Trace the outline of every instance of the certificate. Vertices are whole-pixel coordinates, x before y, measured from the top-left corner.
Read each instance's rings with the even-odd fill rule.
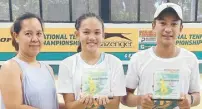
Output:
[[[152,98],[158,100],[158,99],[161,100],[179,100],[180,98],[180,89],[179,78],[179,74],[178,70],[174,71],[164,70],[166,71],[158,71],[154,73],[153,80],[154,80],[153,83],[153,94]]]
[[[95,68],[94,69],[90,68],[88,69],[84,69],[82,76],[82,84],[81,88],[82,86],[81,92],[83,92],[83,93],[92,95],[95,99],[96,98],[99,96],[108,96],[109,92],[109,88],[107,87],[106,87],[108,83],[107,84],[108,80],[108,76],[107,72],[103,69]]]

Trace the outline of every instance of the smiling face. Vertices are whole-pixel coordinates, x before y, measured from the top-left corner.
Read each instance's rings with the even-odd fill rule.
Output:
[[[17,34],[16,35],[16,39],[15,39],[19,45],[19,52],[23,54],[31,57],[33,56],[37,56],[38,52],[39,53],[44,41],[43,29],[42,28],[41,24],[38,19],[34,18],[28,18],[30,19],[26,19],[21,22],[21,29],[19,33]]]
[[[157,44],[163,45],[164,46],[175,45],[176,39],[176,37],[180,35],[180,31],[181,32],[183,27],[181,23],[181,21],[175,12],[165,12],[158,16],[161,16],[159,17],[153,22],[152,26],[153,30],[156,34],[157,40]]]
[[[104,36],[103,38],[104,34],[104,33],[103,29],[102,24],[96,17],[89,17],[87,18],[82,20],[81,23],[79,30],[76,31],[76,33],[80,41],[82,50],[83,51],[91,52],[92,53],[98,51],[99,46],[100,47],[102,40],[103,42]]]

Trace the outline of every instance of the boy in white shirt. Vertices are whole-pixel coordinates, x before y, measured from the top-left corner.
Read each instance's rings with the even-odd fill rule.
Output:
[[[154,15],[154,20],[152,24],[152,30],[156,33],[157,41],[157,45],[146,50],[137,53],[133,55],[130,61],[126,77],[126,83],[127,95],[122,98],[122,104],[132,107],[138,106],[138,109],[144,108],[142,109],[164,108],[168,109],[189,108],[192,106],[197,106],[200,102],[200,87],[199,80],[200,82],[199,68],[199,64],[196,56],[191,52],[182,48],[176,46],[176,39],[178,35],[179,35],[183,28],[182,21],[183,19],[181,7],[179,5],[172,3],[166,3],[159,6],[156,11]],[[158,71],[162,71],[171,73],[174,71],[179,73],[179,83],[180,88],[179,88],[181,95],[181,100],[175,102],[171,101],[161,100],[163,101],[158,101],[152,100],[153,87],[154,79],[153,74]],[[136,88],[137,90],[137,95],[133,94]]]

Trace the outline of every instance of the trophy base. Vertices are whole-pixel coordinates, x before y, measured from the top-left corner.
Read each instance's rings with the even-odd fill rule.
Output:
[[[169,98],[171,99],[163,98],[152,98],[152,100],[158,100],[171,101],[182,101],[182,99],[178,98],[180,99],[173,99]]]

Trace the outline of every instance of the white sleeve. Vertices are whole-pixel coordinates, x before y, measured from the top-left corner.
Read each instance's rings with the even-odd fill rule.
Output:
[[[111,90],[113,94],[113,96],[122,96],[126,95],[125,79],[124,71],[123,69],[122,62],[120,60],[117,62],[115,61],[113,62],[113,66],[111,70],[113,72],[111,80]]]
[[[75,92],[73,90],[73,82],[71,72],[69,70],[67,65],[63,62],[61,62],[59,66],[58,82],[58,93],[71,93]]]
[[[137,60],[137,56],[135,53],[131,58],[128,65],[128,68],[126,76],[126,87],[132,89],[136,89],[139,83],[139,79],[137,67],[138,65],[136,64],[138,64]]]
[[[199,63],[197,59],[197,57],[194,61],[194,63],[191,70],[191,73],[190,77],[191,75],[190,82],[189,93],[198,92],[200,92],[200,80],[199,67]]]

